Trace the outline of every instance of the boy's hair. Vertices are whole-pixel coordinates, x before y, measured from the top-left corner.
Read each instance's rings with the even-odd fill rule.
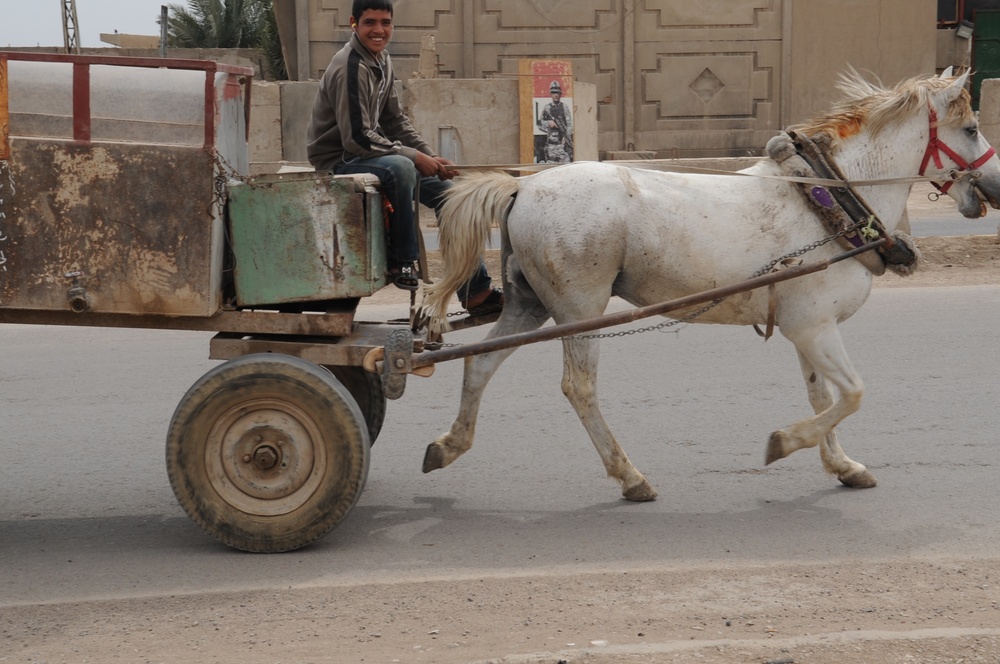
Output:
[[[393,7],[392,0],[354,0],[352,7],[352,15],[355,20],[360,20],[363,13],[368,10],[387,11],[391,14],[393,13]]]

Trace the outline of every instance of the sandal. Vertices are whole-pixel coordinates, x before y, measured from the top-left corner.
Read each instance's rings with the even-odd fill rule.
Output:
[[[502,310],[505,303],[505,297],[502,290],[498,288],[492,288],[486,298],[479,304],[473,307],[468,307],[468,316],[471,317],[481,316]],[[462,306],[467,306],[464,302]]]
[[[391,265],[388,270],[388,274],[390,279],[396,287],[404,290],[415,291],[419,289],[419,279],[420,275],[412,262]]]

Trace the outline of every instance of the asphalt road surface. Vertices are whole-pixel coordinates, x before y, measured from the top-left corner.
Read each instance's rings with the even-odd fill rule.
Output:
[[[79,601],[281,589],[435,578],[505,576],[549,569],[672,568],[709,563],[730,566],[864,560],[995,559],[1000,543],[996,448],[1000,287],[877,289],[863,311],[842,326],[853,359],[867,380],[864,408],[838,428],[846,451],[874,471],[881,486],[868,492],[844,489],[823,473],[815,450],[804,450],[765,469],[764,444],[771,431],[805,415],[808,409],[791,345],[777,337],[764,345],[749,329],[705,326],[627,336],[603,343],[601,393],[608,421],[635,463],[661,492],[654,504],[623,502],[560,390],[560,351],[551,343],[522,348],[503,366],[486,394],[476,446],[452,467],[426,475],[419,472],[424,446],[449,425],[457,407],[461,363],[442,364],[431,379],[412,378],[403,399],[391,403],[385,427],[376,444],[367,488],[348,520],[318,544],[294,553],[266,557],[235,553],[214,542],[184,516],[170,491],[163,465],[164,434],[173,408],[190,384],[216,363],[206,360],[208,336],[199,333],[6,326],[0,372],[0,607]]]

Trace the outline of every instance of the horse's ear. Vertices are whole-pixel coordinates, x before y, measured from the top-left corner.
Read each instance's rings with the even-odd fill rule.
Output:
[[[940,78],[945,79],[951,78],[953,75],[953,66],[949,66],[944,69],[940,75]]]
[[[945,90],[945,94],[949,102],[959,97],[966,88],[971,70],[966,69],[962,74],[954,77],[952,81]]]

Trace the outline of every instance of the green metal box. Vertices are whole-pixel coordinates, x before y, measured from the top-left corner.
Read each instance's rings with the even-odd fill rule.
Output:
[[[378,180],[373,176],[334,176],[328,173],[302,172],[261,175],[248,182],[230,182],[228,215],[235,264],[234,273],[237,304],[242,307],[331,300],[369,296],[386,285],[386,242],[380,194],[376,187]]]

